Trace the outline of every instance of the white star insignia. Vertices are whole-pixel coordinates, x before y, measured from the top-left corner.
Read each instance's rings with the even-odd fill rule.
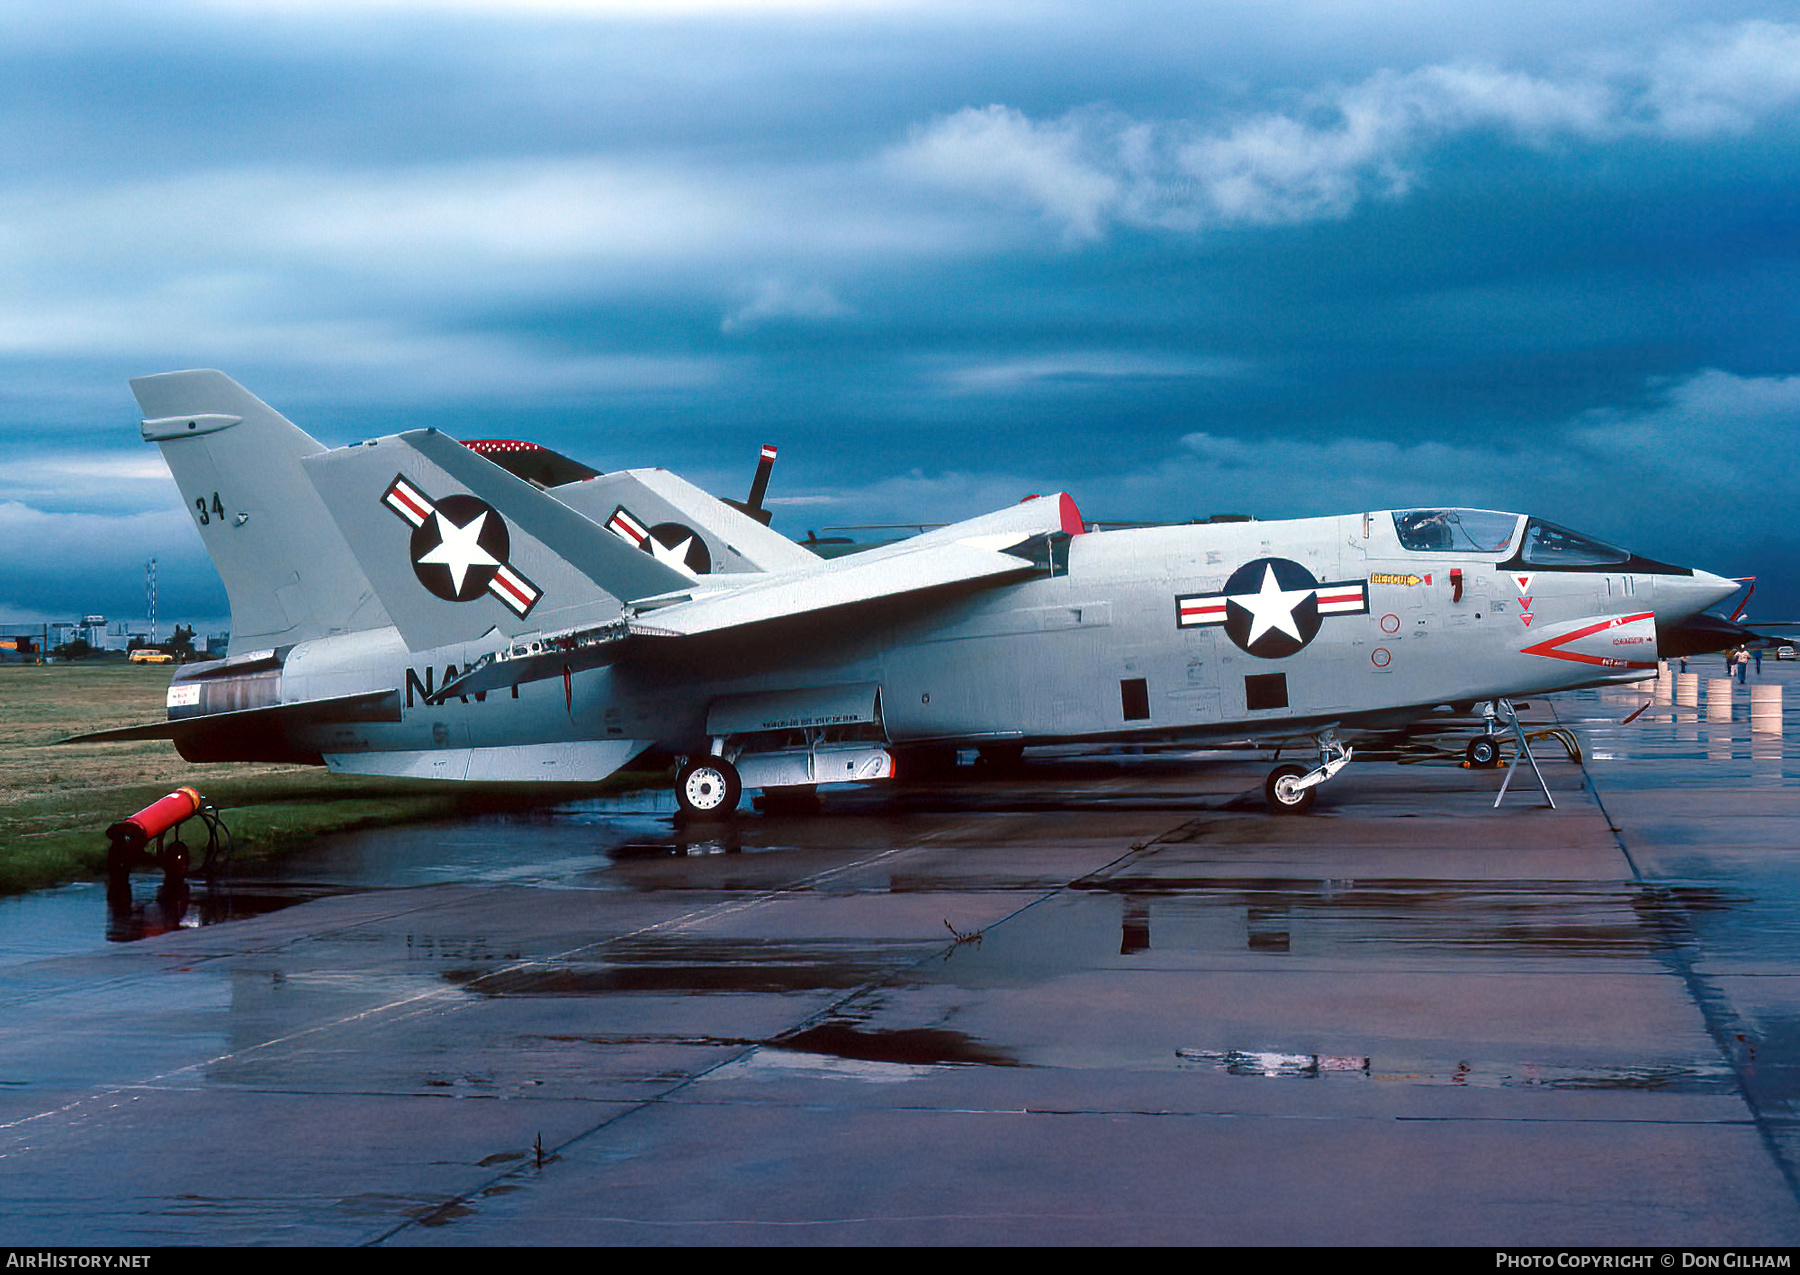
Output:
[[[445,565],[450,571],[454,592],[460,594],[469,568],[473,566],[500,566],[499,562],[477,543],[488,514],[481,512],[465,526],[458,527],[440,511],[434,511],[440,536],[440,544],[417,560],[422,564],[432,563]]]
[[[1253,645],[1260,636],[1273,629],[1286,633],[1298,642],[1303,640],[1293,616],[1294,609],[1316,590],[1311,587],[1294,590],[1281,590],[1271,566],[1265,566],[1265,575],[1257,594],[1231,595],[1230,600],[1245,608],[1251,615],[1252,621],[1245,645]]]
[[[648,544],[654,558],[680,571],[691,578],[697,579],[697,573],[689,568],[686,561],[687,554],[695,538],[690,535],[675,546],[665,546],[654,536],[647,537]]]

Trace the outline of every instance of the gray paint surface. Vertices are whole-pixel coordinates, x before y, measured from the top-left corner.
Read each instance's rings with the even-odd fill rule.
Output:
[[[323,759],[335,769],[418,776],[598,781],[638,753],[736,755],[768,738],[713,738],[705,723],[717,700],[793,693],[796,708],[835,688],[871,682],[882,691],[884,743],[1293,737],[1326,729],[1397,725],[1444,707],[1638,678],[1655,665],[1655,624],[1683,619],[1737,591],[1737,583],[1699,572],[1629,562],[1612,571],[1512,568],[1528,534],[1521,514],[1476,515],[1504,530],[1476,541],[1449,528],[1470,511],[1439,511],[1444,541],[1470,550],[1408,548],[1398,513],[1087,532],[1068,494],[1037,498],[864,553],[794,568],[790,550],[753,562],[729,543],[751,520],[694,487],[636,477],[563,499],[525,483],[437,431],[418,431],[328,451],[220,372],[181,372],[133,382],[185,498],[203,488],[266,490],[273,507],[226,519],[218,497],[195,496],[194,513],[226,579],[259,617],[272,601],[287,615],[279,738],[246,755]],[[662,512],[678,509],[721,566],[773,568],[700,573],[667,563],[605,527],[612,489],[656,491]],[[309,726],[301,709],[329,684],[332,695],[403,690],[401,718],[346,725],[336,713]],[[474,665],[504,672],[517,655],[515,678],[436,695]],[[230,757],[235,721],[197,750],[178,737],[186,756]],[[179,437],[180,408],[210,423],[202,437]],[[596,660],[545,659],[587,642]],[[489,749],[533,748],[513,766]]]

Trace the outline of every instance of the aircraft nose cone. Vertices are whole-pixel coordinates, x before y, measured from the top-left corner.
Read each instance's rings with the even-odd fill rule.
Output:
[[[1693,578],[1693,585],[1696,590],[1704,592],[1707,599],[1701,606],[1710,606],[1723,601],[1738,591],[1743,587],[1738,581],[1696,569]]]
[[[1656,612],[1659,620],[1678,620],[1698,613],[1730,597],[1743,587],[1738,581],[1695,568],[1691,576],[1661,575],[1656,578]]]

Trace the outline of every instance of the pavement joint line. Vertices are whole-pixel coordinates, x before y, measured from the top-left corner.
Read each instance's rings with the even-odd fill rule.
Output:
[[[85,1119],[83,1109],[106,1103],[95,1114],[117,1108],[120,1097],[134,1100],[147,1092],[169,1087],[167,1082],[200,1070],[390,1013],[399,1022],[420,1014],[474,1004],[465,987],[432,989],[348,1014],[261,1042],[199,1060],[141,1080],[108,1087],[55,1108],[0,1123],[0,1135],[15,1129],[24,1131],[0,1146],[0,1161],[33,1148],[16,1146],[43,1122],[59,1116]],[[933,832],[904,847],[899,847],[765,891],[753,900],[729,900],[547,957],[518,962],[487,973],[484,978],[575,958],[579,953],[659,930],[681,928],[764,903],[772,899],[815,887],[821,882],[923,848],[941,835]],[[692,1076],[679,1078],[669,1089],[649,1097],[553,1149],[559,1151],[690,1084],[761,1045],[755,1045]],[[425,904],[372,916],[320,933],[298,935],[262,950],[262,954],[394,919],[425,908]],[[444,1202],[441,1208],[513,1176],[517,1169],[496,1176],[477,1190]],[[410,1217],[393,1229],[364,1243],[379,1243],[420,1220]],[[242,956],[242,952],[209,954],[194,963],[205,963]],[[483,893],[513,888],[503,882],[483,888]]]
[[[586,944],[545,960],[520,962],[483,976],[508,973],[547,963],[571,960],[583,952],[654,932],[682,928],[751,908],[816,886],[821,882],[923,849],[944,835],[933,831],[902,847],[895,847],[853,863],[841,865],[762,892],[750,900],[729,900],[619,934],[594,944]],[[642,1111],[660,1105],[722,1067],[729,1066],[763,1047],[763,1041],[749,1042],[704,1069],[674,1079],[665,1088],[622,1106],[598,1123],[567,1138],[547,1150],[558,1159],[567,1150]],[[527,1170],[540,1171],[542,1166],[535,1164],[513,1165],[467,1191],[442,1202],[433,1212],[478,1198],[496,1185],[521,1179]],[[375,1247],[424,1221],[431,1213],[404,1218],[361,1242],[360,1247]],[[816,1016],[810,1016],[788,1030],[796,1030]],[[860,985],[857,992],[874,985],[873,980]],[[471,981],[470,988],[482,980]],[[934,955],[941,945],[934,945]]]
[[[718,905],[608,939],[608,943],[671,927],[677,928],[752,907],[889,859],[916,852],[949,835],[950,829],[928,832],[905,847],[895,847],[855,863],[843,865],[759,894],[755,899]],[[575,1134],[551,1148],[558,1157],[568,1149],[645,1110],[667,1103],[720,1069],[736,1063],[765,1047],[764,1041],[751,1042],[708,1067],[677,1079],[665,1089],[616,1111],[593,1127]],[[890,979],[891,972],[864,982],[786,1029],[791,1033],[824,1020],[849,1003]],[[1071,881],[1053,885],[1031,887],[1037,896],[981,930],[982,934],[1008,922],[1048,899],[1071,889]],[[501,1183],[520,1178],[528,1166],[515,1165],[479,1186],[439,1205],[439,1209],[468,1201]],[[422,1221],[421,1217],[409,1217],[361,1243],[363,1247],[379,1246]],[[957,943],[935,943],[929,952],[904,968],[914,968],[940,958]],[[1103,871],[1141,851],[1135,845],[1098,870]],[[559,959],[566,959],[597,944],[575,949]]]
[[[14,1130],[26,1131],[0,1144],[0,1161],[32,1148],[16,1145],[42,1122],[59,1116],[83,1118],[82,1109],[116,1098],[170,1087],[168,1082],[200,1070],[384,1015],[392,1015],[396,1021],[472,1003],[465,987],[431,989],[314,1024],[293,1032],[194,1061],[147,1078],[110,1086],[56,1107],[0,1123],[0,1136]],[[689,924],[747,906],[744,901],[731,900],[573,949],[550,957],[523,961],[488,972],[484,978],[567,960],[587,950],[678,924]],[[906,847],[901,847],[764,892],[754,903],[807,887],[830,877],[917,849],[933,838],[929,835]],[[300,935],[262,949],[260,954],[389,921],[427,907],[422,903],[312,934]],[[195,965],[242,957],[242,952],[209,954],[192,960]],[[514,888],[501,882],[480,889],[484,893]]]
[[[1796,1203],[1800,1203],[1800,1173],[1784,1152],[1776,1135],[1781,1113],[1765,1113],[1753,1097],[1742,1068],[1729,1042],[1738,1035],[1735,1029],[1742,1021],[1722,991],[1710,985],[1698,969],[1704,957],[1692,925],[1686,926],[1685,936],[1664,925],[1663,939],[1655,958],[1673,971],[1681,981],[1722,1058],[1736,1079],[1738,1092],[1765,1149]],[[1622,825],[1607,808],[1596,778],[1587,766],[1592,747],[1587,747],[1579,764],[1586,786],[1635,881],[1645,888],[1658,889],[1668,883],[1647,877],[1626,841]],[[1553,699],[1550,712],[1560,725],[1562,715]],[[1685,905],[1671,897],[1669,905],[1687,913]]]

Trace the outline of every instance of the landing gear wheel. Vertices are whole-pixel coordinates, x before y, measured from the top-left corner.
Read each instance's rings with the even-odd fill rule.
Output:
[[[1474,769],[1489,769],[1499,767],[1501,758],[1499,738],[1491,735],[1484,735],[1471,740],[1466,749],[1465,755],[1468,766]]]
[[[1290,763],[1277,766],[1269,773],[1264,786],[1267,804],[1271,813],[1288,814],[1304,814],[1311,810],[1316,798],[1316,786],[1297,790],[1293,785],[1296,781],[1309,773],[1308,767]]]
[[[676,796],[681,812],[689,817],[702,819],[727,817],[736,809],[742,793],[741,782],[735,767],[728,761],[714,754],[693,759],[680,771],[676,784]]]

